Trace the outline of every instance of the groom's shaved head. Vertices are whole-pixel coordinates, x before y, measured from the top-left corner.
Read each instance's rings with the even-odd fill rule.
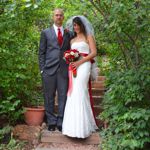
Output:
[[[64,13],[63,9],[59,8],[55,8],[53,12],[53,15],[56,15],[54,14],[58,12],[61,13],[64,17]]]
[[[61,27],[64,19],[64,13],[63,9],[59,8],[56,8],[53,12],[53,20],[55,24],[55,25],[59,27],[60,25]]]

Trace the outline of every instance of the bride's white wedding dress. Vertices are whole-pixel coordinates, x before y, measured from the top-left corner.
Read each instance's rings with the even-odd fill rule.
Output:
[[[89,135],[97,129],[97,127],[92,110],[90,103],[90,99],[88,89],[88,84],[90,75],[91,67],[91,63],[90,61],[84,63],[77,68],[77,75],[74,79],[74,77],[72,77],[72,85],[73,85],[71,94],[67,96],[67,99],[64,113],[64,117],[62,127],[62,132],[63,134],[71,137],[84,138],[88,137]],[[72,49],[76,49],[81,53],[86,53],[86,54],[90,53],[89,46],[86,42],[82,41],[80,42],[76,42],[72,43],[71,48]]]

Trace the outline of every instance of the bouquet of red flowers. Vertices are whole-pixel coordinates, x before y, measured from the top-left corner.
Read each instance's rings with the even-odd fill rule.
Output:
[[[80,55],[79,51],[75,49],[71,49],[64,52],[64,57],[63,57],[67,64],[69,64],[71,62],[77,61],[79,59]],[[76,69],[70,68],[73,72],[73,76],[76,77]],[[71,67],[71,66],[70,65],[70,67]]]
[[[73,62],[79,59],[80,55],[79,51],[75,49],[71,49],[64,52],[64,58],[67,64],[70,64],[68,63]]]

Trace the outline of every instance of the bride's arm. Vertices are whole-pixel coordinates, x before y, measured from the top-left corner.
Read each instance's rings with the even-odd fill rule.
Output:
[[[88,56],[82,58],[81,60],[71,63],[73,67],[77,68],[79,66],[85,62],[89,61],[90,60],[96,56],[97,54],[96,44],[94,39],[92,35],[88,35],[90,36],[87,36],[87,42],[88,40],[89,47],[91,51]]]

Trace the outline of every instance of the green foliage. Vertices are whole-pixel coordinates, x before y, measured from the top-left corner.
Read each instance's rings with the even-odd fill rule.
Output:
[[[108,120],[109,124],[108,128],[103,130],[101,134],[104,138],[103,148],[104,150],[111,149],[115,150],[120,149],[118,150],[125,149],[130,150],[140,148],[140,149],[144,148],[146,143],[150,142],[150,108],[149,110],[150,103],[149,99],[150,87],[150,78],[148,75],[147,77],[148,71],[141,67],[139,72],[135,71],[137,70],[132,70],[121,72],[113,72],[109,77],[108,85],[109,89],[105,96],[104,107],[104,111],[101,116],[104,120]]]
[[[23,149],[23,148],[25,144],[25,142],[17,140],[13,138],[13,134],[11,133],[12,129],[12,127],[8,125],[4,127],[5,128],[0,129],[0,144],[1,142],[0,146],[0,150],[19,150]]]
[[[106,56],[108,55],[103,55],[101,56],[97,56],[97,63],[98,61],[97,65],[98,63],[98,68],[100,68],[100,75],[105,75],[106,73],[107,72],[108,72],[111,66],[109,62],[110,61],[108,57]]]
[[[1,2],[0,9],[0,23],[1,21],[0,28],[0,35],[1,33],[0,42],[0,55],[1,59],[0,82],[1,83],[0,87],[0,91],[2,100],[0,102],[1,114],[3,114],[7,117],[9,121],[16,121],[22,112],[20,106],[29,104],[33,96],[33,92],[37,92],[37,88],[40,84],[40,78],[38,64],[38,57],[37,53],[38,49],[39,37],[40,33],[39,32],[40,28],[47,25],[41,22],[40,18],[44,15],[48,18],[49,13],[44,11],[41,15],[41,9],[45,8],[46,3],[38,2],[25,1],[21,0],[22,1],[5,1]]]
[[[3,149],[8,150],[23,150],[25,143],[24,141],[19,141],[13,138],[13,136],[11,136],[11,138],[8,144],[1,144],[0,146],[0,150],[5,150]]]
[[[3,138],[4,138],[5,134],[9,134],[11,131],[11,127],[7,125],[8,126],[6,126],[2,129],[0,129],[0,143]]]
[[[0,110],[1,108],[0,115],[9,119],[8,120],[9,122],[7,123],[11,124],[15,123],[20,116],[21,113],[22,115],[22,109],[17,109],[19,108],[20,100],[13,100],[12,97],[8,97],[8,99],[6,100],[2,100],[0,103]],[[16,111],[17,110],[19,111]]]
[[[105,73],[107,76],[107,84],[108,90],[105,95],[104,102],[103,100],[104,109],[103,113],[99,116],[108,122],[108,128],[101,131],[102,139],[103,137],[102,146],[103,150],[144,150],[148,149],[147,144],[150,143],[150,99],[150,42],[149,36],[150,34],[149,23],[150,25],[150,19],[148,14],[150,14],[150,10],[148,8],[149,4],[150,4],[148,0],[142,1],[137,1],[133,0],[129,1],[116,1],[118,0],[110,1],[106,0],[102,1],[95,1],[91,0],[90,2],[101,16],[99,24],[99,31],[102,32],[100,36],[101,44],[106,50],[107,55],[109,59],[109,65],[108,69]]]
[[[105,0],[101,1],[97,0],[84,1],[78,0],[56,0],[52,1],[40,0],[34,1],[28,0],[9,1],[1,1],[0,6],[0,35],[1,33],[0,42],[0,62],[1,66],[0,75],[0,95],[1,99],[0,104],[1,114],[5,114],[10,121],[17,120],[22,111],[22,105],[36,103],[40,94],[36,92],[41,83],[38,66],[38,54],[37,56],[40,32],[42,29],[48,27],[52,22],[52,10],[57,7],[62,7],[65,11],[65,21],[70,17],[74,15],[85,15],[92,23],[95,29],[95,34],[98,52],[98,54],[103,55],[107,54],[107,57],[98,57],[99,65],[103,74],[107,76],[107,84],[108,90],[104,99],[104,110],[101,116],[104,120],[108,121],[109,125],[107,129],[103,129],[101,133],[103,139],[102,144],[103,150],[139,150],[146,149],[146,144],[150,142],[150,112],[149,108],[150,104],[150,53],[150,41],[149,30],[150,18],[149,1],[132,0],[130,1],[125,0],[117,1]],[[103,63],[105,59],[107,63]]]

